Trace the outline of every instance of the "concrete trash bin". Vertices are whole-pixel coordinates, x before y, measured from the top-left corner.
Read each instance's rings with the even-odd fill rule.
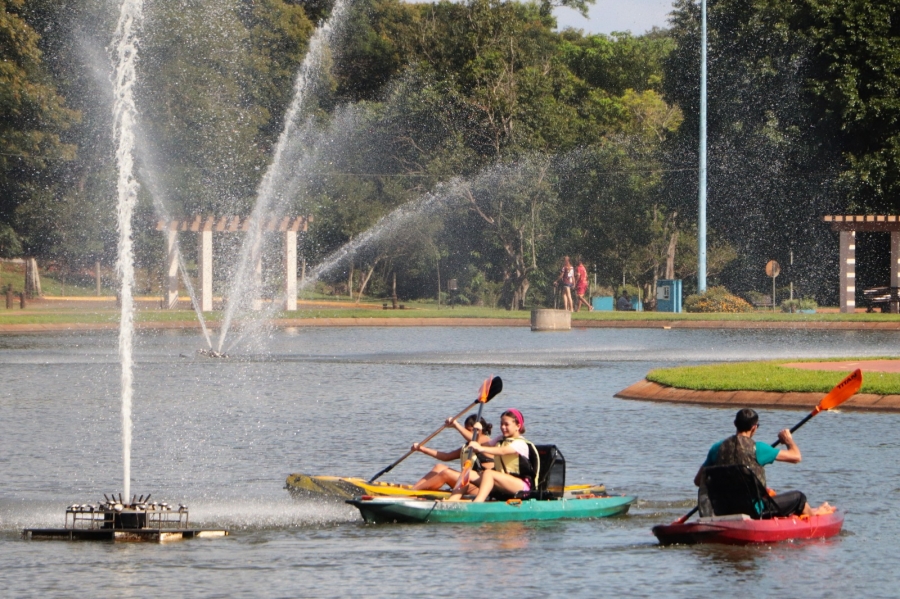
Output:
[[[531,311],[531,331],[566,331],[571,330],[571,312],[565,310],[543,309],[535,309]]]

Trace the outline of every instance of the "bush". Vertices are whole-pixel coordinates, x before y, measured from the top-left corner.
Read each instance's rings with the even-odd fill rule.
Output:
[[[786,300],[782,301],[781,306],[782,311],[793,313],[799,310],[815,310],[818,306],[817,302],[811,298],[804,298],[802,299]]]
[[[606,296],[610,297],[614,296],[614,291],[611,287],[597,284],[598,285],[591,284],[589,287],[589,297],[599,297]]]
[[[748,301],[755,306],[758,305],[760,306],[767,305],[771,306],[772,297],[771,294],[765,294],[755,291],[749,291],[746,296]]]
[[[751,312],[755,310],[749,303],[739,297],[732,294],[725,287],[711,287],[703,294],[696,294],[688,296],[684,303],[685,311],[697,313],[711,313],[716,312],[727,313]]]
[[[782,312],[788,313],[792,313],[797,312],[800,308],[801,303],[799,299],[791,299],[781,301],[781,308]]]

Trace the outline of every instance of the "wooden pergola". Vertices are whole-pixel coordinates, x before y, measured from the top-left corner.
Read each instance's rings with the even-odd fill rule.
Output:
[[[856,261],[855,256],[857,232],[883,232],[890,233],[891,269],[889,287],[900,288],[900,215],[826,215],[824,221],[831,224],[832,230],[839,232],[840,255],[840,312],[854,312],[856,307],[855,301],[856,283]]]
[[[168,280],[166,306],[171,309],[175,307],[178,297],[178,264],[176,250],[176,240],[179,232],[194,232],[200,234],[200,242],[198,246],[199,294],[200,307],[202,311],[211,311],[213,307],[213,262],[212,239],[213,232],[226,233],[248,232],[253,225],[251,217],[231,216],[197,216],[184,220],[159,220],[156,227],[156,231],[167,231],[167,276]],[[284,261],[285,297],[284,310],[297,310],[297,235],[299,231],[307,231],[308,225],[312,220],[312,216],[288,216],[277,218],[273,217],[267,218],[261,223],[262,232],[282,232],[284,240]],[[261,256],[258,256],[255,266],[255,276],[260,280],[262,271]]]

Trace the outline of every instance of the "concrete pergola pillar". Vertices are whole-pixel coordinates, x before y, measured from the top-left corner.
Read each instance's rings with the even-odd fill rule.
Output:
[[[890,287],[900,287],[900,231],[891,231],[891,262]],[[898,312],[898,304],[893,302],[891,304],[891,312],[896,313]]]
[[[178,249],[177,242],[177,230],[170,228],[166,231],[167,265],[167,282],[166,309],[174,309],[177,305],[179,288],[178,279],[178,264],[177,253]]]
[[[205,229],[198,232],[200,237],[198,251],[198,259],[199,283],[200,289],[199,294],[200,308],[202,312],[212,311],[213,307],[213,274],[212,233],[212,229]]]
[[[263,231],[261,229],[252,249],[253,265],[253,288],[255,292],[255,296],[252,301],[252,310],[261,310],[263,305],[262,299],[260,297],[262,290],[262,255],[261,251]]]
[[[855,300],[856,283],[855,268],[856,231],[852,230],[845,231],[843,230],[839,232],[840,244],[840,311],[843,313],[853,313],[856,307]]]
[[[293,311],[297,310],[297,231],[289,230],[284,232],[284,271],[285,289],[284,310],[289,311]]]

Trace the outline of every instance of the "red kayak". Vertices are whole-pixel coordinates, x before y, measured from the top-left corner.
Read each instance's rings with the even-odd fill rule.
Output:
[[[838,534],[841,530],[844,518],[840,511],[836,510],[832,513],[805,517],[789,517],[755,520],[746,515],[714,516],[680,524],[658,525],[653,527],[652,531],[662,545],[708,543],[735,544],[770,543],[798,539],[827,538]]]

